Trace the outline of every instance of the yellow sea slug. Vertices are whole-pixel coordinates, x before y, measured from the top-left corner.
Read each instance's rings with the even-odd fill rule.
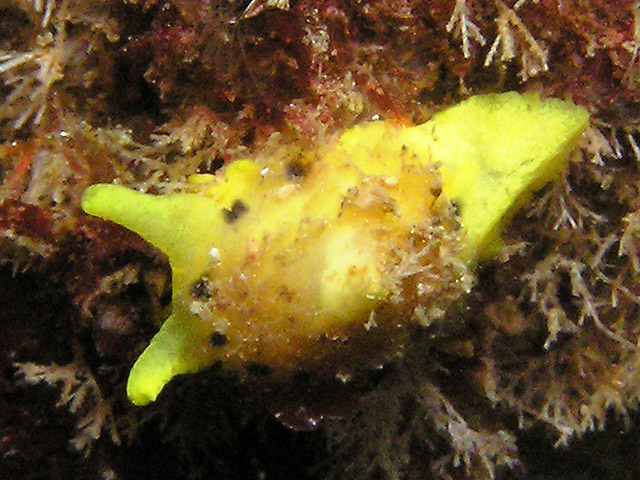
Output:
[[[426,123],[408,128],[384,120],[358,125],[311,152],[292,147],[277,158],[234,161],[215,175],[193,177],[195,192],[153,196],[114,185],[94,185],[85,192],[81,205],[87,213],[111,220],[133,230],[168,255],[173,275],[172,313],[132,368],[128,383],[128,397],[139,406],[153,401],[174,375],[200,371],[218,361],[239,368],[257,364],[279,377],[306,370],[335,374],[345,367],[377,365],[400,351],[414,327],[444,316],[449,305],[472,286],[470,272],[474,263],[499,249],[499,230],[509,216],[536,189],[555,177],[565,166],[566,157],[589,122],[584,109],[555,99],[542,101],[537,95],[509,93],[473,97],[438,114]]]

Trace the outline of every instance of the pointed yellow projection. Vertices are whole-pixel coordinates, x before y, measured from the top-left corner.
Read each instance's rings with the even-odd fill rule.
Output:
[[[172,313],[132,368],[128,383],[128,396],[137,406],[151,403],[173,376],[198,371],[220,360],[235,368],[256,365],[278,377],[305,370],[335,372],[365,364],[378,364],[401,350],[411,326],[446,315],[446,308],[471,287],[469,271],[476,262],[499,249],[499,232],[511,215],[533,192],[558,175],[565,166],[567,156],[588,124],[588,114],[580,107],[557,100],[541,100],[537,95],[509,93],[473,97],[432,117],[426,124],[406,128],[387,121],[362,124],[310,152],[293,146],[274,158],[236,161],[215,175],[192,177],[195,192],[154,197],[114,185],[94,185],[85,192],[81,205],[87,213],[111,220],[133,230],[168,255],[173,273]]]

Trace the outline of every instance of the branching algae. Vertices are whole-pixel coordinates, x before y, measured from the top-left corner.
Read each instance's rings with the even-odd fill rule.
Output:
[[[310,152],[292,148],[278,158],[235,161],[216,175],[193,177],[195,192],[153,196],[114,185],[94,185],[85,192],[82,203],[85,212],[116,222],[134,231],[168,255],[173,273],[172,313],[134,365],[128,381],[128,396],[137,406],[151,403],[174,376],[201,370],[219,361],[238,368],[257,364],[280,377],[304,370],[335,374],[343,369],[378,364],[401,352],[413,329],[446,315],[448,306],[472,287],[470,272],[474,263],[499,249],[499,229],[529,194],[557,176],[588,122],[588,113],[578,106],[557,100],[541,100],[537,95],[509,93],[474,97],[434,116],[428,123],[407,128],[389,121],[370,122],[350,129],[331,142]]]

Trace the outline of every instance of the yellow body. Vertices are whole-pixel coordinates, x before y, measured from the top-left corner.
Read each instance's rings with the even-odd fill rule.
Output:
[[[83,198],[83,210],[131,228],[168,255],[173,273],[172,314],[134,365],[128,383],[128,396],[137,405],[152,402],[174,375],[198,371],[220,360],[237,367],[258,364],[281,376],[309,368],[337,371],[354,363],[377,363],[396,353],[407,339],[408,326],[443,315],[448,305],[471,286],[468,270],[476,260],[489,255],[497,248],[499,229],[514,209],[565,166],[565,158],[588,123],[587,112],[572,104],[512,93],[474,97],[435,116],[425,124],[407,128],[386,121],[359,125],[309,153],[293,147],[277,158],[233,162],[216,176],[197,176],[192,179],[197,192],[153,197],[113,185],[96,185],[87,190]]]

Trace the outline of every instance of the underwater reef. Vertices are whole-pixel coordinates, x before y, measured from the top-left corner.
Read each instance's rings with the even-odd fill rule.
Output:
[[[0,0],[0,369],[0,478],[13,479],[348,479],[634,479],[639,477],[640,303],[640,5],[636,1],[589,0]],[[503,183],[456,182],[447,161],[422,162],[457,143],[439,143],[438,127],[424,135],[429,152],[403,139],[398,161],[384,163],[374,153],[397,145],[386,137],[376,148],[366,125],[404,132],[435,124],[460,105],[506,95],[527,100],[535,118],[537,105],[564,105],[580,121],[551,168],[509,198],[478,252],[466,256],[464,241],[492,217],[480,207],[469,213],[462,191],[496,191]],[[169,227],[185,225],[179,248],[166,239],[173,229],[133,228],[151,218],[140,199],[181,198],[209,194],[227,243],[206,243],[207,259],[226,268],[227,289],[218,289],[215,266],[203,273],[186,247],[195,229],[182,205],[172,207]],[[206,331],[207,347],[221,348],[225,355],[191,354],[145,398],[127,392],[127,381],[138,358],[152,358],[138,369],[136,388],[152,377],[155,359],[172,358],[174,344],[162,344],[157,358],[147,352],[177,314],[185,318],[205,318],[217,327]],[[271,225],[316,215],[338,230],[338,241],[318,227],[300,256],[295,235],[269,248],[254,245],[254,232],[279,233]],[[251,325],[276,314],[313,323],[315,335],[331,347],[317,349],[301,327]],[[500,151],[517,136],[502,126],[471,143]],[[398,192],[398,183],[432,200],[426,211]],[[414,210],[428,216],[420,229],[409,229],[399,213]],[[126,222],[114,217],[116,193],[126,190]],[[538,138],[540,125],[523,122],[512,127],[526,138]],[[209,318],[229,311],[244,322],[240,327]],[[325,246],[337,260],[328,267],[312,253]],[[364,252],[351,222],[376,246]],[[385,330],[384,318],[398,318],[398,331]],[[385,222],[404,232],[398,245]],[[195,330],[187,330],[185,345],[195,345]],[[355,250],[341,254],[344,241],[352,241]],[[108,196],[91,204],[92,191]],[[365,326],[353,335],[353,318]]]

